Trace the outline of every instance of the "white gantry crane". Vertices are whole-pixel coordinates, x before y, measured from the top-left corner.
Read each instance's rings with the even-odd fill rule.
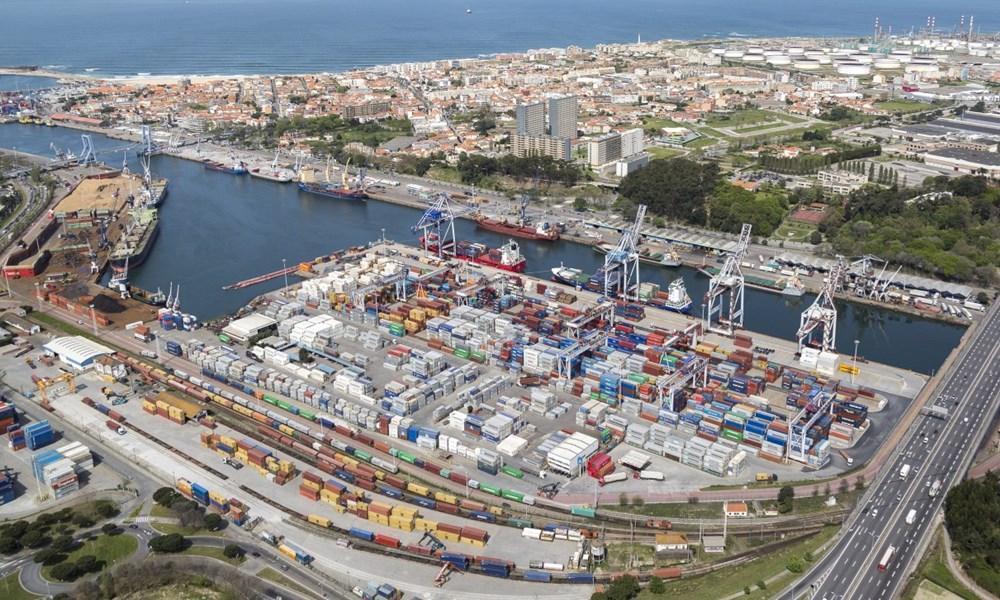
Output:
[[[829,273],[825,284],[812,305],[803,311],[800,318],[800,325],[797,335],[799,352],[813,340],[813,336],[818,330],[822,330],[822,339],[820,343],[820,351],[825,352],[834,352],[836,343],[836,332],[837,310],[834,303],[834,295],[841,285],[847,272],[847,268],[843,257],[838,255],[836,262]]]
[[[450,196],[443,192],[438,194],[432,205],[428,207],[412,230],[415,234],[418,230],[421,234],[420,244],[423,249],[434,253],[440,258],[454,255],[457,243],[455,234],[454,223],[455,216],[451,206]]]
[[[740,236],[735,248],[727,257],[720,271],[711,278],[703,307],[704,322],[705,330],[729,336],[733,335],[735,328],[743,328],[745,279],[740,264],[748,253],[751,239],[751,224],[743,223]],[[724,305],[728,294],[728,315],[723,319]]]
[[[81,135],[82,145],[82,149],[78,159],[78,164],[83,166],[97,162],[93,144],[91,138],[88,134]]]
[[[604,281],[603,294],[608,297],[619,297],[625,300],[638,301],[639,275],[639,245],[641,235],[640,231],[647,209],[647,205],[639,205],[634,223],[623,231],[617,246],[606,254],[603,269]]]

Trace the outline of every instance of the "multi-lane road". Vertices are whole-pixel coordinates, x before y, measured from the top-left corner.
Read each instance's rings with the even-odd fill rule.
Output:
[[[835,546],[799,581],[780,597],[785,600],[805,597],[826,600],[886,600],[898,596],[918,561],[934,528],[948,488],[961,480],[989,425],[996,415],[1000,391],[1000,308],[1000,303],[994,305],[933,394],[930,402],[949,411],[946,419],[920,414],[894,456],[887,461],[856,514],[850,519]],[[941,491],[932,495],[931,490],[935,481],[941,481]],[[890,559],[882,563],[891,547]]]

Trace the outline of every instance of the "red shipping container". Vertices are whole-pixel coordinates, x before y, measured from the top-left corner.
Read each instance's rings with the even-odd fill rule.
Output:
[[[314,501],[318,500],[320,496],[320,491],[311,489],[303,485],[304,486],[300,486],[299,493],[302,496]]]

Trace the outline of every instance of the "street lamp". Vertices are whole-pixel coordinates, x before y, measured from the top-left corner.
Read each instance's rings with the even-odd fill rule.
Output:
[[[287,271],[286,260],[284,257],[282,260],[283,267],[284,281],[283,295],[287,298],[288,294],[287,295],[288,282]]]
[[[858,352],[859,340],[855,338],[854,343],[854,351],[852,368],[851,375],[851,381],[853,385],[855,379],[855,375],[857,371],[857,356]]]
[[[92,320],[93,332],[95,336],[98,334],[96,318],[95,304],[90,304],[89,306],[91,313]]]

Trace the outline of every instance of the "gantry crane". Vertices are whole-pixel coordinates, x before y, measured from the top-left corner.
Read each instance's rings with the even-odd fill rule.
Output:
[[[735,328],[743,328],[745,279],[741,269],[741,263],[749,250],[752,225],[744,223],[742,227],[740,237],[735,248],[728,254],[721,270],[710,281],[703,308],[705,330],[729,336],[733,334]],[[727,292],[729,296],[727,318],[723,318],[724,305]]]
[[[442,192],[438,194],[434,202],[423,214],[416,225],[412,227],[412,232],[421,232],[420,245],[424,250],[436,253],[439,259],[454,255],[456,243],[454,224],[455,215],[451,207],[451,199],[447,193]]]
[[[647,205],[639,205],[634,223],[629,227],[624,229],[617,246],[606,254],[603,269],[604,281],[603,294],[608,297],[619,297],[625,300],[638,301],[639,275],[639,252],[638,248],[641,235],[640,231],[647,209]]]
[[[49,402],[49,390],[61,384],[65,384],[69,393],[75,392],[76,388],[75,383],[75,375],[71,373],[66,372],[51,378],[40,378],[35,383],[40,395],[42,406],[48,406]]]
[[[822,329],[822,340],[819,347],[822,352],[830,352],[835,350],[837,311],[834,301],[834,295],[841,285],[847,271],[844,257],[838,255],[836,262],[830,271],[825,284],[813,303],[801,313],[800,325],[797,335],[799,352],[812,341],[813,335],[817,329]]]
[[[97,162],[96,156],[91,138],[88,134],[81,135],[82,145],[82,150],[78,159],[78,164],[83,166]]]

